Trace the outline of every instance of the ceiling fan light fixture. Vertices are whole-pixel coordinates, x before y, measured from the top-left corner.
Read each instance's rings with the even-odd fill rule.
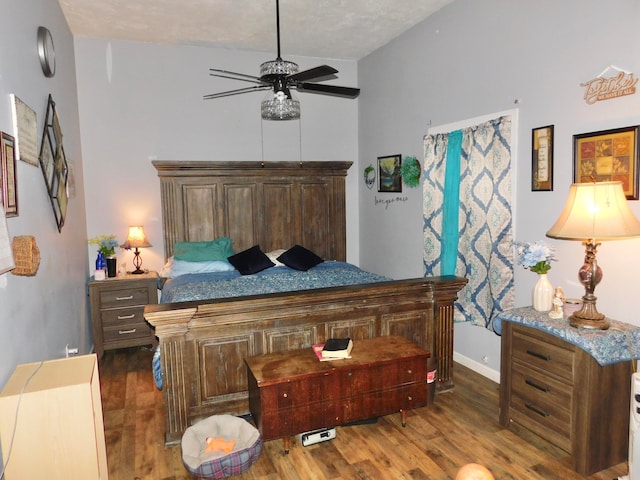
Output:
[[[274,94],[270,93],[268,95],[262,102],[261,107],[261,115],[263,120],[295,120],[300,118],[300,103],[297,99],[289,98],[284,92],[280,91]]]
[[[282,60],[280,57],[275,60],[265,62],[261,64],[260,69],[260,76],[263,77],[269,75],[289,75],[294,74],[299,72],[299,67],[296,63]]]

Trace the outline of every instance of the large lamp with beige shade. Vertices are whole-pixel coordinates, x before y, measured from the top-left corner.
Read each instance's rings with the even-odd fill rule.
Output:
[[[596,260],[597,248],[601,241],[628,239],[640,236],[640,223],[631,210],[626,199],[621,182],[594,182],[592,183],[579,183],[571,185],[567,201],[558,219],[547,233],[547,237],[570,240],[580,240],[585,246],[585,261],[578,273],[579,282],[585,287],[585,294],[582,298],[582,308],[571,315],[568,320],[571,326],[598,329],[609,329],[609,323],[604,314],[597,312],[595,290],[602,277],[602,270]]]

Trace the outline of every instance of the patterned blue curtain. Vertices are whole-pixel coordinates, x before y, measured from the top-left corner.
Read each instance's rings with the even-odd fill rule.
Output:
[[[424,173],[423,192],[424,238],[423,258],[425,275],[453,275],[466,277],[470,283],[460,292],[454,315],[455,321],[467,321],[490,329],[493,316],[506,309],[513,308],[514,300],[511,188],[511,116],[506,116],[448,134],[427,135],[424,139]],[[456,149],[457,139],[461,135],[461,146]]]

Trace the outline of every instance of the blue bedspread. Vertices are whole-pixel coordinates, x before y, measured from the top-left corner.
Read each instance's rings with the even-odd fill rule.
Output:
[[[305,272],[292,269],[285,266],[272,267],[256,274],[243,276],[236,270],[228,272],[186,274],[167,280],[162,290],[161,302],[164,303],[232,297],[290,291],[294,291],[339,286],[372,283],[391,280],[387,277],[364,271],[353,265],[343,262],[331,261],[322,263]]]

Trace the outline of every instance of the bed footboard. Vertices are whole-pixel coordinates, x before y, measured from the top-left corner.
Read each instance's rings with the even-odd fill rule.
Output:
[[[244,357],[309,347],[328,338],[349,336],[355,340],[390,335],[403,336],[433,353],[438,359],[437,391],[452,388],[451,374],[453,350],[453,305],[459,291],[466,283],[466,279],[455,277],[431,277],[372,284],[216,300],[145,306],[145,318],[154,328],[161,345],[167,444],[179,443],[185,429],[194,422],[209,415],[226,413],[238,415],[248,413],[247,379]]]

